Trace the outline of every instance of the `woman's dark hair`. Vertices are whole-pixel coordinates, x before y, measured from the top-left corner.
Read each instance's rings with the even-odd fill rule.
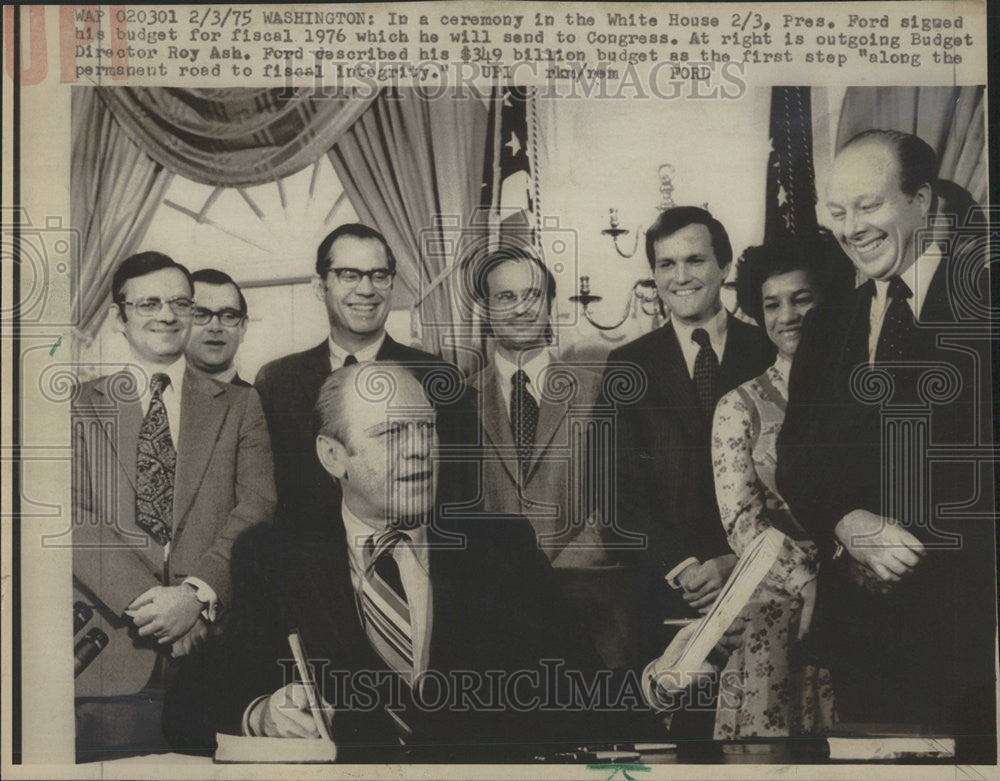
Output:
[[[805,271],[821,303],[827,304],[838,299],[854,288],[856,276],[854,266],[829,231],[822,230],[815,235],[777,239],[745,249],[737,265],[736,290],[739,308],[763,327],[762,287],[768,278],[798,270]]]

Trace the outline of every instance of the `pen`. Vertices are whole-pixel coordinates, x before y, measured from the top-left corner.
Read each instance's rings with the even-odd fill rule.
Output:
[[[702,619],[699,618],[685,618],[683,619],[667,619],[663,620],[663,626],[678,626],[683,627]]]
[[[297,630],[293,630],[288,637],[289,644],[298,670],[299,675],[305,688],[310,710],[317,728],[321,736],[328,741],[332,742],[332,737],[328,730],[320,709],[318,696],[315,683],[311,676],[310,669],[306,662],[306,657],[300,636]]]

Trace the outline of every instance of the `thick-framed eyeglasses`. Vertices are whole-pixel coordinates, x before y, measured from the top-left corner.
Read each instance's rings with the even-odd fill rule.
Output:
[[[193,322],[198,325],[206,325],[210,323],[214,317],[218,317],[220,324],[226,327],[235,327],[244,321],[245,315],[238,310],[230,308],[224,308],[216,311],[201,307],[194,308]]]
[[[346,287],[356,287],[364,277],[368,277],[373,287],[381,289],[388,289],[392,284],[395,273],[387,268],[379,268],[364,270],[348,267],[337,267],[328,269],[328,274],[334,275],[338,283]]]
[[[489,296],[489,301],[492,308],[499,309],[511,309],[523,302],[533,304],[537,302],[543,297],[544,293],[540,288],[529,288],[519,292],[511,291],[502,291]]]
[[[124,300],[123,305],[132,307],[139,316],[148,318],[159,314],[164,305],[168,306],[173,314],[178,317],[187,317],[193,314],[195,306],[193,299],[182,297],[177,297],[164,301],[156,297],[151,297],[132,302]]]

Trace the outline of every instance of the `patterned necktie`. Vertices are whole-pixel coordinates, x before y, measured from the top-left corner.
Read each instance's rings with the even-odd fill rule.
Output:
[[[898,277],[893,277],[889,283],[888,288],[889,303],[886,311],[877,343],[875,358],[876,362],[903,360],[910,353],[909,344],[916,330],[913,314],[907,301],[913,294],[906,283]]]
[[[387,529],[371,537],[365,544],[364,555],[365,567],[358,596],[360,610],[366,634],[372,646],[389,667],[403,676],[408,682],[412,682],[414,663],[413,636],[410,611],[398,567],[392,554],[398,543],[410,540],[406,533],[395,529]]]
[[[353,354],[348,354],[343,363],[343,368],[345,368],[358,363],[357,357]]]
[[[173,500],[176,453],[172,440],[166,410],[162,396],[164,389],[170,385],[170,379],[166,374],[156,373],[150,378],[151,396],[148,410],[142,423],[139,434],[136,470],[136,524],[161,545],[165,545],[170,541],[173,518]]]
[[[530,464],[534,446],[535,437],[539,416],[539,408],[536,401],[527,388],[529,378],[524,370],[517,370],[511,378],[510,419],[522,474],[526,472]]]
[[[719,364],[716,354],[712,348],[709,335],[705,329],[699,328],[693,331],[692,340],[700,346],[694,365],[694,382],[702,411],[711,419],[713,412],[719,397],[718,387],[719,383]]]

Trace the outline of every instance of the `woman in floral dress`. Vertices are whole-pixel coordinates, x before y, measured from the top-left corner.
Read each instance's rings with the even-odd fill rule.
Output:
[[[800,641],[807,631],[814,601],[818,560],[816,547],[792,515],[775,487],[776,442],[785,414],[788,375],[806,313],[818,303],[850,290],[854,282],[853,267],[829,236],[780,240],[746,250],[738,266],[737,293],[741,311],[757,320],[778,349],[777,361],[762,374],[725,395],[716,407],[713,429],[713,462],[720,515],[733,551],[739,556],[758,534],[774,526],[785,534],[779,559],[762,583],[744,613],[747,623],[742,646],[731,655],[722,679],[715,728],[717,740],[822,733],[833,721],[833,692],[828,671],[809,663]]]

